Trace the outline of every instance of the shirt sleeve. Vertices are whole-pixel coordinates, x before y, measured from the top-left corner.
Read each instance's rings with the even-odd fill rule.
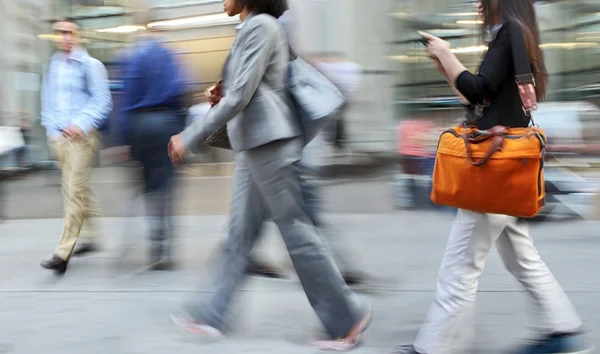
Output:
[[[83,108],[80,114],[73,120],[73,124],[79,127],[87,134],[94,128],[98,129],[108,117],[112,109],[112,99],[110,91],[107,71],[103,64],[98,60],[93,58],[89,58],[89,67],[85,70],[90,70],[84,74],[89,76],[87,77],[90,94],[90,97],[87,103]]]
[[[172,98],[174,107],[178,112],[185,108],[185,100],[187,92],[184,66],[174,51],[163,47],[164,54],[163,52],[164,59],[168,68],[169,76],[172,81],[170,82]]]
[[[513,69],[510,39],[509,32],[506,28],[502,28],[499,32],[495,40],[490,43],[487,53],[483,61],[477,74],[473,74],[466,70],[461,73],[457,78],[455,84],[456,89],[472,104],[482,104],[486,101],[491,99],[507,80],[508,75]]]
[[[49,88],[49,78],[50,64],[47,64],[44,69],[41,86],[41,125],[48,130],[52,129],[51,124],[54,101],[51,97],[51,92]],[[58,132],[51,133],[54,135],[58,134]]]

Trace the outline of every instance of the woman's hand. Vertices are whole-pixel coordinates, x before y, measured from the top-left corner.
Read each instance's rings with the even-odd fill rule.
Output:
[[[418,32],[422,37],[426,39],[428,43],[427,47],[429,55],[432,59],[437,70],[443,75],[463,104],[467,105],[470,104],[469,100],[465,97],[462,94],[455,86],[456,80],[461,73],[467,70],[450,50],[450,44],[447,42],[437,37],[424,32]]]
[[[419,32],[420,35],[426,39],[428,43],[427,47],[428,53],[432,58],[438,58],[450,49],[450,44],[446,41],[438,37],[432,35],[425,32]]]
[[[205,94],[210,105],[214,106],[219,103],[222,97],[222,80],[219,80],[217,83],[205,91]]]
[[[182,163],[187,149],[184,144],[181,138],[180,133],[171,137],[168,147],[169,156],[171,160],[174,164],[178,164]]]

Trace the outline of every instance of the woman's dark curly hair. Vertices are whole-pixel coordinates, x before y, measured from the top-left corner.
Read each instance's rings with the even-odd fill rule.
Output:
[[[287,11],[289,7],[287,1],[288,0],[235,0],[239,5],[246,6],[250,12],[257,14],[267,14],[277,18],[281,17],[285,11]]]

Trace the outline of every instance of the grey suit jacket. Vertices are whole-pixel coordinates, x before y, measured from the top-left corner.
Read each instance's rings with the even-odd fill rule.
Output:
[[[206,117],[186,129],[181,135],[184,144],[189,148],[195,146],[204,141],[221,126],[227,124],[229,137],[232,147],[235,152],[251,149],[277,140],[291,138],[302,135],[302,130],[287,88],[289,56],[287,40],[282,27],[271,15],[251,15],[238,27],[238,35],[223,70],[223,97],[219,103],[210,110]]]

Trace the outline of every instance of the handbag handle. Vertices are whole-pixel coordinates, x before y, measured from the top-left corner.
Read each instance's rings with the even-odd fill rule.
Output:
[[[496,126],[487,131],[488,133],[483,139],[475,140],[475,143],[478,143],[489,140],[490,138],[494,140],[485,155],[477,161],[473,161],[472,154],[469,146],[472,142],[470,136],[472,131],[463,133],[463,138],[465,145],[467,160],[474,166],[481,166],[487,162],[495,152],[501,150],[504,142],[504,135],[506,132],[506,128],[502,126]]]
[[[476,136],[473,136],[473,131],[467,134],[467,136],[470,144],[479,144],[484,142],[487,141],[493,137],[494,137],[494,135],[489,133],[490,132],[481,132],[483,133]]]

